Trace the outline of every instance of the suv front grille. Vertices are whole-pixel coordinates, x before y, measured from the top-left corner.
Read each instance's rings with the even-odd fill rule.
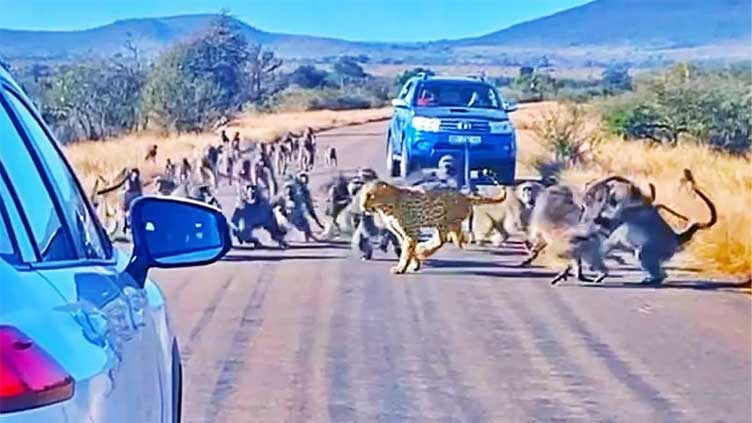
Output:
[[[471,119],[445,118],[441,118],[440,131],[445,132],[468,134],[488,133],[490,130],[488,122],[483,120]]]

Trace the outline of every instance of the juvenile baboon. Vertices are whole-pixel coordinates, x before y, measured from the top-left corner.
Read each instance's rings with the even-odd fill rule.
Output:
[[[338,166],[337,149],[333,146],[329,146],[327,150],[327,166],[331,168],[337,168]]]
[[[144,161],[147,162],[155,163],[158,150],[158,146],[155,144],[152,145],[147,148],[147,152],[144,158]]]
[[[221,142],[224,144],[226,144],[230,142],[230,140],[227,135],[226,132],[227,131],[223,129],[222,131],[221,129],[220,139],[221,137]]]
[[[640,202],[620,201],[612,196],[600,200],[600,208],[598,204],[591,206],[598,210],[599,216],[609,221],[611,232],[603,247],[605,253],[616,248],[628,249],[634,252],[642,267],[649,275],[641,283],[661,283],[667,276],[663,268],[663,263],[671,258],[678,252],[682,250],[698,231],[710,228],[717,222],[717,212],[715,206],[705,193],[700,190],[690,170],[685,168],[683,178],[692,190],[707,206],[710,216],[706,222],[699,222],[693,221],[683,230],[677,233],[671,227],[662,217],[659,212],[659,208],[649,202]]]
[[[238,202],[231,218],[232,233],[241,244],[247,243],[257,248],[261,246],[261,242],[254,235],[255,229],[263,229],[267,231],[272,239],[282,248],[287,248],[288,244],[285,240],[285,231],[281,228],[273,210],[272,206],[268,200],[256,186],[247,183],[244,188],[238,191]]]
[[[522,234],[527,235],[531,216],[537,198],[545,188],[542,184],[534,181],[525,181],[513,187],[507,188],[510,191],[505,202],[485,212],[485,216],[490,222],[489,228],[482,239],[487,239],[495,233],[499,238],[493,244],[500,245],[507,241],[511,234]]]

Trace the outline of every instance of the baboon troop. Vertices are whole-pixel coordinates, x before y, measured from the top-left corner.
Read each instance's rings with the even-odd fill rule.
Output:
[[[231,233],[239,244],[255,248],[263,247],[255,232],[262,229],[279,248],[288,248],[287,235],[297,231],[306,242],[332,239],[339,235],[351,235],[350,248],[363,260],[371,260],[376,248],[386,253],[390,248],[400,257],[400,246],[394,233],[387,229],[379,216],[363,209],[365,188],[381,180],[373,169],[363,167],[353,174],[339,171],[322,187],[325,223],[317,214],[309,178],[316,165],[316,134],[311,127],[300,133],[287,132],[272,143],[248,144],[250,148],[241,149],[241,133],[236,132],[230,137],[224,129],[220,133],[218,142],[209,144],[194,157],[166,157],[160,175],[145,177],[138,166],[124,169],[110,181],[101,175],[96,179],[90,198],[99,218],[111,236],[127,234],[130,227],[129,211],[134,201],[144,195],[152,194],[188,198],[222,208],[216,192],[223,185],[233,187],[238,197],[230,218]],[[656,202],[656,187],[650,183],[644,192],[637,183],[621,175],[612,175],[587,183],[581,192],[555,181],[539,180],[519,180],[512,186],[503,187],[507,193],[505,201],[472,212],[468,224],[472,233],[473,221],[485,220],[488,228],[480,239],[499,247],[514,237],[521,242],[528,254],[519,266],[528,266],[547,250],[566,263],[549,282],[554,285],[574,275],[581,282],[601,282],[609,276],[608,261],[625,264],[618,252],[631,252],[646,275],[641,283],[658,284],[668,277],[662,265],[681,250],[700,231],[711,227],[718,221],[715,205],[700,188],[691,171],[686,169],[679,182],[707,206],[709,217],[704,222],[693,221],[664,204]],[[439,158],[436,168],[424,170],[406,181],[410,188],[424,191],[460,189],[462,183],[459,166],[452,155]],[[337,148],[328,145],[321,161],[328,170],[338,169]],[[157,144],[149,145],[142,162],[145,166],[160,163]],[[683,230],[675,231],[660,213],[669,214],[687,223]]]

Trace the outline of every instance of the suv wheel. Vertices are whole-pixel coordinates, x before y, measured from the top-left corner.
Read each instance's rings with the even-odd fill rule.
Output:
[[[399,177],[403,178],[407,178],[410,171],[410,162],[408,156],[407,150],[404,142],[403,141],[401,152],[399,166]]]
[[[389,133],[387,142],[386,163],[387,171],[390,177],[399,177],[400,165],[400,161],[394,159],[394,144],[392,135]]]

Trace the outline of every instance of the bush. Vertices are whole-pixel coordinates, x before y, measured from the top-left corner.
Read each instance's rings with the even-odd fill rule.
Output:
[[[290,81],[302,88],[308,89],[321,88],[326,84],[328,73],[324,70],[319,69],[311,65],[301,65],[290,74]]]
[[[676,145],[685,140],[707,144],[724,151],[735,153],[748,152],[752,144],[752,94],[749,90],[752,75],[749,71],[705,70],[689,65],[680,65],[637,82],[635,91],[606,102],[603,108],[605,125],[610,131],[627,139],[648,139],[661,144]]]
[[[588,126],[587,113],[584,106],[573,103],[559,105],[541,114],[532,126],[532,130],[542,143],[552,154],[555,162],[561,164],[569,166],[580,164],[586,162],[596,146],[600,143],[601,139],[598,132],[598,128]]]

